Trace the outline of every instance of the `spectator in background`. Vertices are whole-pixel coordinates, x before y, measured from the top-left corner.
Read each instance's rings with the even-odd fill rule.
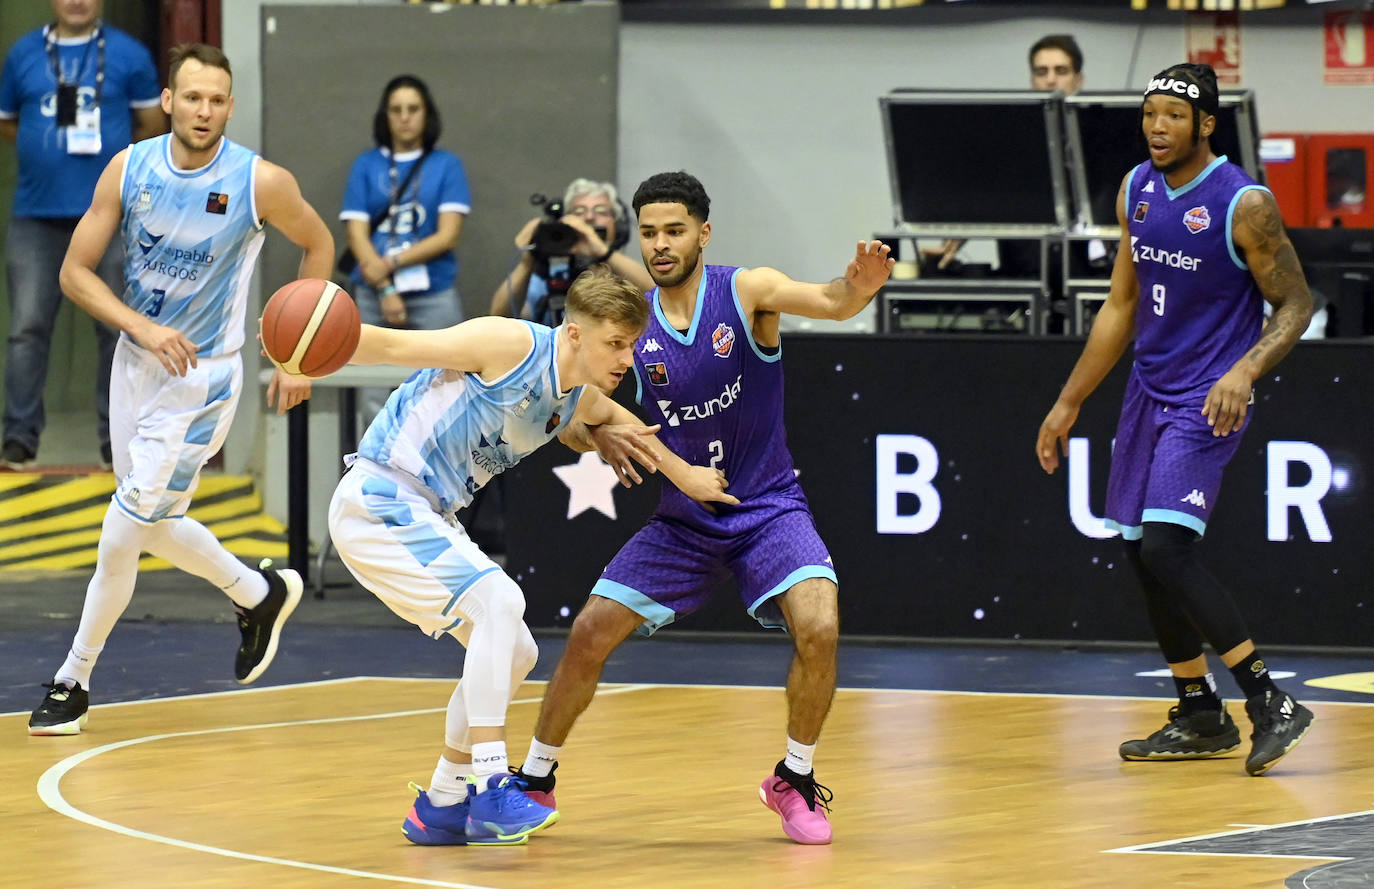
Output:
[[[645,292],[655,286],[643,263],[619,251],[629,240],[630,224],[613,184],[579,177],[569,184],[560,206],[564,211],[559,221],[573,229],[576,239],[566,246],[541,243],[536,234],[542,222],[553,222],[545,216],[536,217],[525,224],[514,239],[522,255],[493,295],[490,311],[493,315],[521,317],[554,327],[562,322],[563,300],[573,279],[590,265],[602,262]],[[553,252],[566,249],[566,255]]]
[[[1040,91],[1050,91],[1059,90],[1071,96],[1083,88],[1083,54],[1072,34],[1051,34],[1041,38],[1032,45],[1029,52],[1029,60],[1031,79],[1030,89]]]
[[[357,267],[340,269],[350,273],[351,289],[364,323],[395,328],[440,329],[463,321],[462,305],[456,288],[457,260],[454,252],[470,205],[470,188],[460,157],[436,146],[442,129],[439,111],[425,82],[409,74],[395,77],[385,86],[373,120],[373,138],[377,147],[361,155],[354,163],[346,187],[340,217],[346,225],[348,246]],[[368,388],[362,391],[362,412],[369,423],[386,399],[386,389]]]
[[[43,396],[56,314],[64,300],[57,278],[74,229],[90,203],[99,176],[114,155],[130,143],[166,132],[158,78],[149,50],[131,36],[100,22],[101,0],[51,0],[55,22],[21,36],[7,55],[0,78],[0,137],[17,147],[18,176],[6,246],[6,266],[10,308],[10,323],[5,364],[5,400],[0,465],[17,470],[34,462],[45,423]],[[95,325],[98,349],[96,396],[100,458],[105,467],[111,464],[108,406],[110,369],[117,332],[97,321]],[[116,293],[123,291],[122,246],[115,243],[99,262],[98,275]]]

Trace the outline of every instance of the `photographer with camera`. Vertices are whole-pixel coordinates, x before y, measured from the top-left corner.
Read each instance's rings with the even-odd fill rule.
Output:
[[[493,295],[490,314],[525,318],[552,327],[561,323],[568,288],[580,273],[593,264],[604,263],[645,292],[654,286],[643,263],[619,251],[631,234],[627,214],[613,183],[577,178],[568,186],[562,201],[547,202],[538,194],[531,200],[545,212],[524,225],[514,239],[522,255]]]

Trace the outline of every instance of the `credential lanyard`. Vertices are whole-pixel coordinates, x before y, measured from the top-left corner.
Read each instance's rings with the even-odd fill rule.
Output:
[[[85,69],[91,42],[95,43],[97,49],[96,78],[94,105],[98,107],[102,96],[105,73],[105,36],[101,25],[98,21],[92,39],[87,41],[75,74],[75,84],[79,86],[81,75]],[[55,78],[60,87],[66,83],[62,70],[57,46],[56,25],[49,25],[45,34],[46,49]]]

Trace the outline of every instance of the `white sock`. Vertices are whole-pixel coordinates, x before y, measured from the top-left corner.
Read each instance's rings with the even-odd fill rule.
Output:
[[[464,801],[468,795],[467,779],[472,767],[472,762],[454,763],[441,755],[431,780],[427,795],[431,803],[440,807],[453,805]]]
[[[178,568],[208,581],[223,591],[237,605],[246,609],[254,608],[265,599],[268,589],[266,579],[225,549],[215,536],[203,525],[191,517],[183,516],[175,519],[166,519],[156,524],[145,546],[147,551],[169,562]]]
[[[543,777],[549,775],[557,761],[562,746],[554,746],[543,744],[536,738],[532,738],[528,754],[521,771],[531,777]]]
[[[506,774],[508,770],[508,761],[505,741],[474,743],[472,750],[473,761],[472,768],[478,794],[488,791],[487,780],[491,775]]]
[[[787,740],[787,750],[783,765],[791,771],[801,776],[807,776],[814,770],[813,761],[816,744],[805,745],[798,742],[789,736]]]
[[[144,549],[149,527],[128,516],[112,502],[103,518],[96,569],[88,585],[78,630],[66,660],[55,676],[54,680],[72,685],[79,682],[88,691],[91,673],[109,635],[131,599],[137,575],[139,557]]]

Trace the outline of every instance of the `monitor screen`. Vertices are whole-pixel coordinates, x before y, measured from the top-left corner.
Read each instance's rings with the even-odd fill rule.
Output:
[[[1054,165],[1060,163],[1057,115],[1046,115],[1048,96],[981,96],[975,92],[952,95],[912,91],[882,97],[889,162],[897,223],[938,224],[1061,226],[1067,223],[1067,200],[1056,202],[1056,177],[1050,174]],[[1068,189],[1060,175],[1058,186]]]
[[[1149,157],[1141,125],[1141,98],[1134,94],[1097,95],[1081,93],[1065,101],[1067,153],[1082,160],[1082,179],[1074,170],[1076,211],[1079,219],[1089,224],[1113,226],[1117,224],[1115,201],[1122,179],[1129,170]],[[1245,168],[1251,176],[1263,183],[1263,170],[1257,159],[1258,138],[1250,93],[1240,94],[1223,94],[1211,143],[1214,152]]]

